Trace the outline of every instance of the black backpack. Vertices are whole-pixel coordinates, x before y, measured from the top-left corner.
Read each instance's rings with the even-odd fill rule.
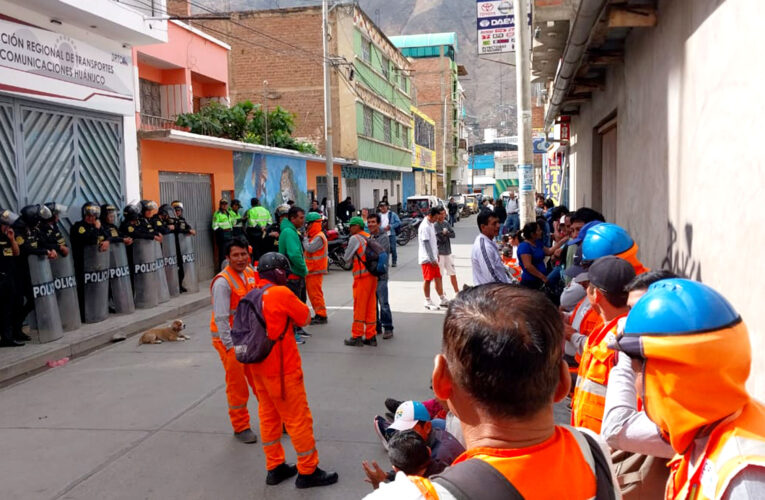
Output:
[[[388,254],[380,244],[372,238],[365,238],[359,235],[366,242],[365,255],[365,260],[364,264],[367,271],[374,276],[379,277],[385,275],[388,271]],[[356,253],[355,258],[360,258]]]
[[[236,359],[243,363],[260,363],[266,359],[276,343],[284,338],[288,328],[284,330],[276,341],[269,339],[267,335],[265,321],[262,314],[263,294],[273,285],[268,284],[260,288],[255,288],[240,300],[235,313],[233,326],[231,330],[231,336],[235,351]]]

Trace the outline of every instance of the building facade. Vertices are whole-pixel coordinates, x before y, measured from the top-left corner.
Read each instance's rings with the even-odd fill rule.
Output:
[[[86,201],[122,205],[127,200],[139,197],[140,189],[136,134],[133,57],[130,46],[165,42],[167,38],[167,21],[146,20],[152,15],[143,4],[131,2],[71,0],[26,1],[0,0],[0,176],[0,206],[17,210],[28,204],[55,201],[70,207],[70,213],[61,218],[65,227],[80,218],[80,206]],[[164,12],[164,1],[155,1],[156,16]]]
[[[413,188],[412,192],[404,191],[404,199],[413,195],[437,195],[438,178],[437,173],[437,165],[435,121],[413,106],[411,108],[412,116],[410,141],[412,145],[412,182]]]
[[[437,195],[443,198],[447,195],[458,191],[457,185],[463,177],[462,170],[466,166],[460,163],[460,150],[466,148],[465,142],[460,140],[464,126],[464,94],[458,80],[459,76],[467,75],[465,68],[457,64],[455,59],[458,49],[456,33],[434,33],[391,37],[391,40],[411,62],[415,92],[414,105],[435,121],[438,182]]]
[[[338,4],[331,10],[329,24],[331,39],[328,49],[333,62],[331,74],[333,157],[344,159],[340,178],[333,180],[346,195],[350,196],[357,207],[372,207],[385,197],[392,205],[401,202],[402,174],[411,171],[411,83],[409,62],[361,9],[352,4]],[[199,25],[230,44],[230,94],[232,102],[247,100],[270,107],[280,106],[296,114],[295,136],[315,144],[321,154],[325,151],[324,129],[322,41],[322,16],[320,7],[294,8],[233,13],[232,22],[200,21]],[[317,186],[317,197],[327,181],[327,174],[316,168],[310,181]],[[280,42],[285,33],[292,33],[288,43]]]
[[[557,126],[569,159],[571,201],[572,207],[590,206],[602,211],[608,220],[626,227],[640,247],[639,256],[649,267],[670,269],[683,276],[701,280],[723,293],[747,322],[754,355],[749,385],[758,398],[765,398],[765,320],[759,313],[765,294],[752,278],[753,263],[760,262],[755,252],[765,244],[765,236],[756,229],[756,210],[749,204],[762,193],[765,182],[763,163],[750,153],[751,134],[765,108],[759,89],[765,73],[763,64],[751,64],[751,56],[765,49],[760,20],[761,4],[754,0],[661,0],[652,5],[600,1],[602,9],[586,1],[577,9],[564,5],[550,13],[538,6],[540,32],[538,51],[535,46],[533,69],[536,76],[547,84],[547,127]],[[559,41],[573,38],[590,40],[586,47],[569,46]],[[603,15],[595,19],[583,16],[583,7]],[[557,64],[557,56],[569,61],[582,61],[578,64]],[[568,28],[579,24],[582,31],[569,35]],[[553,60],[543,64],[545,53],[553,54]]]

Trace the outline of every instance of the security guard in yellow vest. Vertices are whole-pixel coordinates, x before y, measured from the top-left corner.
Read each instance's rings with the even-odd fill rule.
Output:
[[[218,250],[218,262],[219,268],[225,257],[225,251],[227,243],[233,238],[233,226],[228,207],[228,200],[221,199],[219,203],[219,209],[213,214],[212,226],[215,236],[216,245]]]
[[[270,212],[265,207],[261,206],[260,202],[258,198],[251,198],[251,207],[245,214],[246,236],[249,243],[253,250],[253,260],[256,262],[265,251],[261,250],[264,231],[267,226],[272,223],[272,218]]]

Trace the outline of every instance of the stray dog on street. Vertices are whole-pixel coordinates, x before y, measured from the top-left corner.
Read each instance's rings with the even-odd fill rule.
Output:
[[[182,333],[186,326],[182,320],[178,319],[173,321],[169,327],[151,329],[143,333],[140,338],[138,344],[159,344],[165,341],[175,342],[176,341],[184,341],[191,338],[190,337]]]

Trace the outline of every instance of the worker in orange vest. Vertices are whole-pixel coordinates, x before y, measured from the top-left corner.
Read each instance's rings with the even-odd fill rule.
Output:
[[[324,471],[318,467],[319,460],[313,433],[313,420],[307,401],[301,359],[295,338],[292,334],[293,326],[305,326],[310,320],[310,310],[286,285],[290,270],[290,263],[285,255],[275,252],[268,252],[259,259],[258,268],[261,288],[270,285],[263,293],[262,309],[268,338],[276,343],[264,361],[251,365],[256,394],[258,398],[260,426],[268,472],[266,480],[267,485],[275,485],[297,474],[296,488],[306,488],[335,484],[339,478],[337,473]],[[287,464],[281,442],[284,425],[297,454],[297,466]]]
[[[344,341],[347,346],[377,345],[376,334],[376,300],[377,278],[366,270],[366,248],[370,234],[364,231],[365,221],[361,217],[355,216],[349,222],[349,230],[351,234],[344,256],[346,261],[353,259],[353,313],[352,336]]]
[[[310,325],[327,324],[327,314],[322,287],[324,274],[327,274],[328,264],[328,245],[326,236],[322,230],[322,215],[316,212],[311,212],[306,215],[305,223],[308,231],[302,242],[305,254],[305,260],[308,271],[305,279],[308,297],[314,310],[314,316],[311,321]]]
[[[213,346],[219,354],[225,371],[226,391],[228,402],[229,414],[235,437],[240,441],[246,443],[257,443],[257,436],[251,429],[249,413],[247,407],[249,392],[248,384],[254,389],[251,370],[251,366],[240,363],[236,358],[230,333],[234,318],[234,313],[241,298],[257,286],[257,275],[250,266],[250,256],[248,250],[248,243],[238,238],[233,238],[224,249],[228,264],[211,282],[211,290],[213,310],[210,325]]]
[[[366,498],[370,500],[428,500],[462,498],[597,499],[618,498],[609,455],[601,438],[590,431],[555,424],[553,405],[568,394],[570,382],[567,366],[562,359],[563,327],[554,305],[541,294],[533,290],[493,283],[460,292],[451,302],[444,321],[441,353],[436,356],[431,385],[436,397],[445,402],[461,423],[467,451],[455,460],[452,466],[435,478],[425,478],[397,473],[394,481],[383,484]]]
[[[599,314],[603,322],[603,326],[588,337],[581,357],[576,384],[572,401],[572,424],[578,427],[585,427],[600,434],[604,412],[606,391],[610,372],[616,362],[615,352],[608,346],[615,340],[620,321],[630,312],[627,303],[629,293],[625,291],[625,287],[635,276],[634,268],[629,262],[614,256],[606,256],[595,261],[588,269],[587,299]]]
[[[753,399],[747,392],[745,385],[751,369],[751,345],[746,325],[731,304],[720,294],[708,286],[694,281],[674,278],[655,282],[633,307],[626,321],[623,334],[617,340],[617,349],[631,357],[633,369],[643,376],[643,402],[646,413],[679,455],[669,464],[671,470],[665,496],[669,500],[689,499],[700,500],[750,498],[765,498],[765,405]]]

